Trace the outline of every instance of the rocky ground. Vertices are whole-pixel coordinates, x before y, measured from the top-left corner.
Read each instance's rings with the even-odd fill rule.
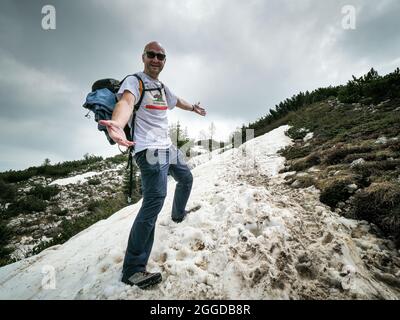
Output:
[[[52,185],[56,185],[59,188],[60,192],[49,200],[45,200],[47,208],[43,211],[17,214],[10,219],[7,226],[11,229],[13,235],[8,247],[13,250],[11,258],[15,260],[19,260],[25,257],[30,256],[34,248],[51,240],[61,232],[60,224],[65,220],[73,220],[77,218],[92,214],[89,205],[91,202],[110,198],[121,192],[121,185],[125,164],[119,165],[104,162],[98,171],[89,174],[77,171],[70,174],[70,178],[58,179],[48,178],[41,176],[35,176],[26,181],[17,184],[17,199],[23,198],[35,186],[40,185],[44,187]]]

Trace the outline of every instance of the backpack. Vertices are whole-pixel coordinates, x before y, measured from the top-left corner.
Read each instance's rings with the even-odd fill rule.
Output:
[[[90,118],[90,112],[93,112],[95,116],[95,120],[97,123],[101,120],[111,120],[113,111],[117,102],[117,94],[123,81],[129,76],[133,76],[137,78],[139,83],[139,89],[140,97],[138,101],[134,106],[134,110],[130,124],[129,123],[125,126],[124,131],[128,140],[133,141],[134,133],[134,125],[136,113],[141,104],[146,91],[153,91],[157,90],[161,92],[164,88],[164,86],[161,82],[161,88],[146,89],[143,81],[138,74],[133,74],[127,76],[120,81],[111,78],[101,79],[94,82],[92,86],[92,91],[87,96],[83,107],[89,110],[85,117]],[[135,146],[130,146],[127,151],[129,153],[128,160],[127,169],[130,169],[130,178],[128,196],[128,203],[131,203],[131,198],[133,182],[132,154]],[[98,130],[104,132],[108,141],[112,145],[116,144],[109,135],[105,126],[98,124]]]
[[[86,96],[86,101],[82,106],[90,111],[85,116],[90,119],[90,112],[93,112],[97,123],[101,120],[111,120],[113,111],[117,101],[117,97],[116,95],[121,85],[129,75],[120,81],[109,78],[95,81],[92,86],[92,91]],[[138,75],[134,74],[134,76],[139,80],[139,87],[140,97],[138,101],[135,105],[131,123],[125,126],[124,131],[128,140],[133,141],[133,127],[135,115],[142,101],[144,94],[144,83]],[[105,126],[98,124],[98,130],[104,132],[108,141],[112,146],[116,143],[111,139]]]

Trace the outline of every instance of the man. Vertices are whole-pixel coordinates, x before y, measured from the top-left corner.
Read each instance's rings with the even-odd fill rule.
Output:
[[[140,97],[140,83],[136,77],[130,76],[122,83],[117,95],[119,100],[114,110],[112,120],[100,122],[106,126],[111,138],[120,145],[128,147],[135,145],[134,158],[141,172],[143,199],[142,205],[133,224],[128,241],[122,272],[122,281],[130,285],[135,285],[144,288],[161,282],[162,278],[160,273],[150,273],[145,270],[152,248],[154,237],[156,219],[162,208],[166,194],[168,172],[177,181],[172,210],[172,220],[177,223],[181,222],[185,217],[186,213],[185,209],[191,190],[193,178],[189,168],[184,161],[182,153],[174,147],[168,134],[168,126],[167,109],[172,109],[176,106],[184,110],[196,113],[202,116],[206,115],[205,109],[199,106],[200,103],[192,105],[175,95],[159,81],[158,77],[166,62],[166,52],[159,42],[150,42],[145,46],[142,58],[144,65],[144,71],[137,74],[144,83],[144,96],[140,106],[136,113],[134,124],[134,142],[128,141],[123,129],[131,118],[135,104]]]

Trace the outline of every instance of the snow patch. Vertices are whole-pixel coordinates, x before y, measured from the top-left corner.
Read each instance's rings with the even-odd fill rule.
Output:
[[[59,179],[55,180],[48,185],[60,185],[64,186],[70,184],[80,184],[84,183],[90,178],[94,176],[101,175],[107,172],[116,171],[120,170],[120,168],[115,168],[117,169],[110,169],[99,172],[89,172],[71,177],[67,178]]]

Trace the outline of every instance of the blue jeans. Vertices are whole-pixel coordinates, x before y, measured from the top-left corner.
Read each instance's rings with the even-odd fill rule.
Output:
[[[141,176],[143,200],[142,205],[132,226],[130,233],[122,271],[124,277],[129,278],[133,273],[145,271],[154,241],[155,226],[158,215],[162,208],[167,191],[167,178],[168,172],[177,182],[174,197],[172,211],[172,218],[183,218],[185,214],[185,209],[191,190],[193,181],[193,177],[183,158],[183,154],[174,145],[167,149],[147,149],[135,154],[134,158],[141,171]]]

